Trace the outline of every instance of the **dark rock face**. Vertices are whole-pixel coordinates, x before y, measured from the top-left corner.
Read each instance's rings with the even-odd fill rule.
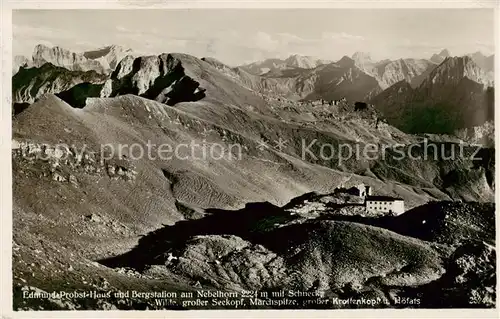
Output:
[[[179,102],[197,101],[205,97],[205,89],[199,88],[199,83],[192,79],[188,77],[184,76],[177,82],[172,85],[171,91],[167,93],[165,97],[167,98],[166,103],[169,105],[174,105]]]
[[[104,83],[107,77],[94,71],[73,71],[47,63],[40,67],[22,68],[12,77],[13,97],[13,103],[33,103],[45,94],[55,94],[71,90],[73,87],[82,84],[72,91],[80,91],[80,99],[84,99],[88,91],[81,92],[83,87],[95,87],[96,85]],[[62,96],[71,96],[66,93]],[[69,98],[68,102],[72,101]]]
[[[92,97],[99,97],[103,84],[80,83],[65,91],[55,94],[60,98],[67,103],[76,108],[83,108],[86,104],[87,98]]]
[[[25,110],[30,106],[30,103],[14,103],[13,106],[13,114],[14,116],[19,114]]]
[[[388,123],[397,127],[406,132],[414,134],[422,133],[453,134],[456,130],[475,127],[494,120],[494,93],[492,75],[482,69],[469,57],[460,57],[446,58],[440,65],[436,67],[423,79],[418,87],[412,88],[410,84],[405,81],[400,81],[372,98],[369,102],[374,104],[388,120]]]
[[[170,54],[164,54],[157,56],[139,57],[135,59],[128,58],[124,59],[120,62],[103,89],[101,96],[110,97],[127,94],[132,94],[137,95],[163,103],[170,105],[174,105],[180,102],[197,101],[205,97],[205,89],[201,88],[199,83],[191,77],[185,74],[185,70],[181,61]]]
[[[14,102],[18,104],[25,103],[33,103],[46,93],[53,93],[69,104],[76,108],[83,108],[86,104],[86,99],[90,97],[112,97],[120,95],[131,94],[137,95],[163,103],[171,105],[181,102],[197,101],[204,98],[206,89],[200,87],[200,83],[187,75],[181,61],[168,54],[164,54],[157,57],[143,57],[133,58],[129,55],[121,61],[106,82],[108,76],[99,74],[94,71],[73,71],[47,63],[37,67],[27,69],[22,67],[13,77],[13,90]],[[16,109],[20,110],[24,108],[17,104]],[[15,114],[19,113],[14,110]]]
[[[359,111],[367,109],[368,105],[364,102],[355,102],[355,111]]]

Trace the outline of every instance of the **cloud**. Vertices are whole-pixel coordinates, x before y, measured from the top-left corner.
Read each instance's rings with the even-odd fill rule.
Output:
[[[121,32],[130,32],[130,30],[129,30],[123,26],[119,25],[117,25],[116,27],[116,31],[117,30]]]
[[[343,32],[338,33],[326,32],[322,34],[322,39],[326,39],[343,40],[362,41],[365,39],[363,36],[358,35],[354,35]]]
[[[19,25],[13,24],[13,28],[12,30],[14,38],[22,38],[26,37],[33,38],[39,38],[43,39],[50,38],[66,38],[71,36],[66,30],[40,26],[35,27],[27,25]]]
[[[39,26],[41,27],[34,27],[27,25],[19,25],[13,24],[12,34],[13,32],[13,53],[16,55],[20,55],[31,56],[34,48],[37,44],[43,44],[52,47],[57,45],[62,46],[71,40],[74,40],[74,36],[66,30],[47,27]]]
[[[224,30],[217,33],[213,34],[209,42],[205,42],[205,47],[199,47],[200,50],[204,50],[205,54],[216,57],[222,61],[232,65],[236,65],[251,61],[262,60],[268,58],[285,58],[292,54],[296,54],[314,56],[319,58],[332,59],[341,56],[340,52],[353,52],[361,49],[365,39],[362,36],[350,34],[344,32],[334,33],[323,33],[315,37],[305,37],[294,34],[283,32],[279,32],[273,33],[261,31],[253,32],[248,30],[244,33],[231,30]],[[201,35],[198,39],[203,39]],[[190,43],[186,44],[189,48]]]

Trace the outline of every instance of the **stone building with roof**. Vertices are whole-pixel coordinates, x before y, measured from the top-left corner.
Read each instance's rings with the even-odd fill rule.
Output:
[[[387,196],[366,196],[365,199],[366,212],[373,214],[380,214],[399,215],[405,212],[404,204],[404,199]]]

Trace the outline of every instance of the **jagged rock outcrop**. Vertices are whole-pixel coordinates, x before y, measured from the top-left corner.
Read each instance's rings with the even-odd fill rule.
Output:
[[[449,275],[450,277],[454,276],[454,282],[466,287],[465,291],[458,294],[467,302],[474,305],[485,307],[495,307],[496,301],[496,295],[495,291],[496,285],[496,248],[484,242],[474,242],[462,246],[453,253],[452,260],[452,271]]]
[[[495,143],[495,135],[494,131],[495,127],[493,121],[488,121],[483,124],[479,126],[473,126],[475,127],[461,129],[456,131],[454,135],[467,142],[473,144],[480,144],[489,147],[494,147]]]
[[[321,99],[329,100],[340,99],[344,97],[348,100],[353,101],[357,100],[362,101],[381,90],[375,78],[367,74],[362,70],[356,66],[354,60],[344,56],[339,62],[322,65],[315,68],[298,72],[292,70],[288,72],[283,71],[278,74],[270,75],[266,78],[273,79],[279,83],[286,83],[285,87],[287,87],[295,92],[300,98],[308,100]]]
[[[207,236],[197,236],[188,241],[185,248],[180,253],[175,267],[180,272],[184,273],[195,280],[209,281],[215,287],[226,289],[255,289],[260,290],[280,286],[286,278],[284,259],[261,245],[255,245],[236,236],[226,235],[209,235]],[[164,260],[165,263],[169,266],[168,260]]]
[[[107,76],[96,72],[92,70],[84,72],[82,71],[71,71],[65,68],[56,66],[50,63],[46,63],[39,67],[27,68],[22,68],[12,77],[12,86],[13,90],[12,95],[13,103],[33,103],[42,96],[49,93],[59,93],[69,90],[77,85],[85,83],[88,85],[100,85],[106,80]],[[87,94],[86,91],[81,93],[83,100]]]
[[[37,178],[46,178],[58,182],[65,182],[77,187],[79,183],[77,176],[84,174],[98,176],[107,176],[112,179],[121,179],[127,181],[131,181],[135,180],[137,173],[132,162],[126,159],[111,158],[113,159],[102,158],[100,153],[83,148],[78,148],[74,146],[60,145],[54,145],[29,141],[24,141],[12,140],[12,157],[15,162],[16,170],[26,176]]]
[[[81,53],[75,53],[63,48],[56,46],[51,48],[45,45],[39,44],[34,49],[32,57],[34,67],[40,67],[47,63],[50,63],[57,66],[65,68],[72,71],[87,71],[92,70],[101,73],[106,73],[104,67],[97,61],[88,59]]]
[[[295,54],[283,60],[281,59],[268,59],[240,66],[244,70],[251,74],[257,75],[261,75],[265,74],[269,72],[277,72],[289,69],[299,68],[302,69],[312,69],[324,64],[327,64],[333,62],[326,60],[318,59],[314,57],[310,56],[304,56]]]
[[[202,60],[206,62],[225,75],[229,77],[241,85],[253,91],[272,96],[281,96],[294,99],[298,99],[312,92],[313,88],[313,83],[309,86],[298,87],[295,77],[291,74],[286,74],[290,77],[272,77],[270,71],[268,76],[261,76],[250,73],[243,67],[235,67],[233,68],[213,58],[202,58]],[[300,70],[293,75],[300,74]]]
[[[410,59],[412,58],[393,60],[385,60],[377,62],[372,61],[370,56],[368,53],[356,52],[352,57],[356,66],[369,75],[375,77],[378,83],[383,90],[398,82],[404,80],[409,82],[414,87],[418,86],[426,75],[430,73],[436,65],[428,60],[422,59]]]
[[[114,45],[95,50],[82,53],[74,53],[59,47],[50,48],[44,45],[36,45],[31,60],[22,56],[15,56],[13,63],[13,110],[16,115],[43,95],[49,93],[54,93],[73,106],[80,108],[84,106],[87,97],[99,97],[104,82],[108,76],[125,54],[130,54],[131,50],[126,50],[122,47]]]
[[[406,111],[406,106],[410,104],[413,98],[414,90],[408,81],[402,80],[394,84],[381,92],[369,101],[374,104],[382,113],[387,118],[389,122],[393,123],[399,119],[403,117],[403,115]]]
[[[254,75],[246,71],[245,67],[231,68],[221,66],[221,63],[216,63],[207,59],[207,63],[212,63],[218,68],[243,85],[257,92],[268,95],[282,96],[286,98],[295,100],[300,99],[312,100],[321,98],[327,100],[340,99],[345,96],[349,100],[363,100],[372,95],[377,93],[381,90],[376,81],[372,76],[368,75],[356,66],[353,60],[346,56],[334,63],[322,64],[312,69],[290,68],[277,69],[269,72],[261,76]]]
[[[376,67],[377,71],[378,79],[380,86],[384,89],[402,80],[408,81],[413,87],[417,87],[423,81],[424,77],[432,71],[435,67],[435,65],[424,59],[398,59],[400,60],[392,61],[383,65],[379,65]]]
[[[493,79],[490,74],[485,72],[477,65],[473,61],[470,57],[458,57],[448,58],[427,77],[417,89],[416,99],[420,101],[426,100],[436,102],[445,102],[450,104],[458,119],[457,128],[479,126],[486,122],[494,119],[494,98]]]
[[[486,72],[493,72],[494,70],[494,55],[486,56],[480,52],[478,50],[477,52],[466,55],[468,56],[479,66]]]
[[[283,60],[275,58],[271,59],[267,59],[263,61],[255,62],[245,65],[241,66],[241,68],[248,72],[248,73],[256,75],[262,75],[269,72],[274,70],[283,68]]]
[[[12,74],[15,75],[21,67],[22,68],[26,68],[31,67],[32,61],[27,58],[27,57],[20,55],[16,55],[14,58],[12,66]]]
[[[133,94],[146,97],[169,105],[173,105],[179,102],[188,101],[196,101],[205,97],[205,89],[201,87],[199,82],[187,75],[180,59],[171,54],[164,54],[157,56],[153,56],[139,57],[135,59],[127,57],[120,62],[101,92],[101,97],[109,97],[126,94]]]
[[[439,67],[434,70],[426,80],[427,82],[431,81],[434,86],[439,85],[443,86],[449,83],[455,85],[459,83],[464,77],[475,82],[483,85],[484,87],[493,86],[493,80],[492,74],[486,72],[474,62],[472,58],[468,56],[464,56],[462,57],[456,57],[446,58]],[[426,83],[425,85],[431,85],[430,83]]]
[[[311,69],[319,66],[320,65],[331,63],[333,61],[324,60],[315,58],[311,56],[303,56],[295,54],[293,55],[292,55],[286,59],[284,61],[287,67],[291,67],[307,69]]]
[[[438,64],[442,63],[446,58],[450,57],[450,54],[448,50],[447,49],[443,49],[439,54],[433,54],[431,58],[430,59],[431,62]]]
[[[412,88],[410,84],[404,81],[398,82],[370,100],[388,119],[389,123],[411,133],[440,133],[453,134],[457,129],[479,126],[488,121],[492,121],[494,116],[494,101],[493,80],[491,75],[475,64],[469,56],[447,58],[438,66],[431,71],[417,88]]]
[[[351,58],[354,62],[355,65],[362,70],[369,74],[371,74],[373,68],[376,63],[372,60],[370,54],[366,52],[355,52],[351,57]]]
[[[94,50],[84,52],[83,56],[88,59],[97,61],[103,66],[105,70],[113,71],[121,60],[126,56],[132,54],[132,49],[125,49],[124,47],[116,45],[108,46]]]
[[[321,98],[329,100],[335,99],[339,99],[343,97],[350,101],[364,101],[367,97],[380,91],[381,89],[375,78],[367,74],[357,66],[354,60],[345,56],[337,62],[321,66],[300,77],[298,81],[307,81],[314,80],[314,92],[308,97],[313,98]]]
[[[116,67],[112,75],[118,79],[122,79],[123,77],[131,72],[132,72],[133,63],[135,58],[131,55],[126,55]]]
[[[39,67],[46,63],[50,63],[57,66],[63,67],[69,70],[76,71],[87,71],[92,70],[101,73],[107,74],[114,70],[119,61],[126,55],[131,53],[130,49],[126,49],[120,46],[113,45],[101,48],[96,50],[79,53],[72,52],[66,49],[57,46],[53,48],[40,44],[35,47],[32,57],[32,64],[37,67]]]
[[[424,59],[413,59],[385,60],[377,62],[372,61],[369,53],[357,52],[351,58],[345,56],[335,63],[320,64],[316,67],[310,64],[308,69],[280,67],[276,60],[268,61],[274,68],[263,75],[258,79],[252,79],[249,73],[256,73],[244,66],[238,70],[234,68],[227,73],[233,73],[233,77],[240,77],[241,82],[257,91],[265,93],[273,92],[294,99],[300,98],[311,99],[338,99],[342,97],[352,100],[366,100],[372,98],[383,90],[396,83],[403,80],[410,82],[413,87],[417,87],[436,65]],[[240,76],[247,71],[246,75]]]

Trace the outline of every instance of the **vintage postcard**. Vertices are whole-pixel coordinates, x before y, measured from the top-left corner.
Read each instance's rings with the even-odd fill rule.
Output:
[[[377,315],[377,310],[415,310],[462,309],[458,314],[494,315],[497,308],[495,182],[495,34],[498,3],[486,1],[444,6],[391,4],[306,2],[287,5],[210,3],[141,4],[48,2],[3,3],[3,118],[3,226],[13,237],[7,238],[9,263],[8,302],[11,316],[27,316],[42,311],[62,311],[67,317],[84,310],[116,312],[134,309],[133,316],[158,313],[189,316],[192,309],[213,312],[228,310],[330,310],[322,315],[356,309],[366,316]]]

